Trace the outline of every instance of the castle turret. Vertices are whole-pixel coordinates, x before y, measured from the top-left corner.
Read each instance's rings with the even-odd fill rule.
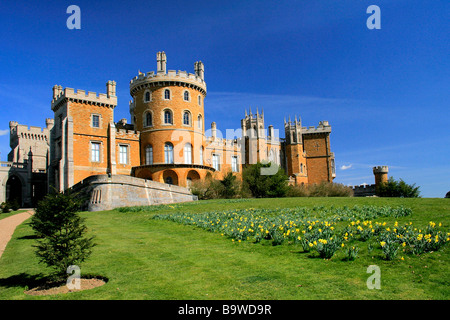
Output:
[[[106,83],[106,91],[107,97],[114,96],[116,96],[116,82],[111,80]]]
[[[162,52],[158,52],[157,55],[157,73],[160,74],[165,74],[166,72],[166,65],[167,61],[165,52],[164,51]]]
[[[134,173],[137,177],[184,186],[196,179],[203,178],[209,169],[205,165],[210,157],[206,148],[204,121],[204,100],[206,96],[206,84],[204,80],[204,64],[198,61],[194,63],[194,74],[183,71],[167,70],[167,60],[166,55],[163,51],[156,54],[157,70],[139,74],[130,81],[130,94],[133,99],[130,103],[130,110],[131,120],[137,130],[141,132],[140,139],[140,167],[135,168]]]
[[[373,167],[373,171],[375,178],[375,185],[378,186],[383,183],[386,183],[388,180],[388,166],[376,166],[378,167]]]

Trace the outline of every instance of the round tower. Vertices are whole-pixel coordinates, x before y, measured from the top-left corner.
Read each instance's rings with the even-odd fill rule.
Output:
[[[375,178],[375,185],[377,186],[388,181],[388,166],[376,166],[378,167],[373,167],[373,171]]]
[[[140,166],[134,168],[134,176],[182,186],[188,186],[190,181],[202,178],[213,168],[204,165],[203,155],[205,146],[204,123],[204,100],[206,96],[206,84],[204,80],[204,66],[202,62],[194,62],[194,74],[183,71],[166,70],[167,61],[165,52],[157,52],[157,72],[141,73],[130,81],[130,95],[134,98],[130,103],[131,122],[135,125],[135,130],[140,131]]]

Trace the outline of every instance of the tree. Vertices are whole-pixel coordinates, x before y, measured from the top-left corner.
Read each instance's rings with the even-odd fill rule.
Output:
[[[86,260],[92,252],[93,242],[93,237],[86,237],[87,228],[84,223],[85,219],[80,217],[78,213],[81,203],[70,192],[62,193],[49,194],[42,200],[38,203],[35,214],[32,217],[30,224],[35,233],[38,238],[38,243],[36,246],[36,254],[41,262],[55,270],[55,276],[63,277],[66,273],[67,269],[70,265],[78,265]]]
[[[448,193],[447,191],[445,198],[450,198],[450,190]]]
[[[236,180],[236,176],[231,172],[227,172],[229,173],[221,180],[220,181],[223,187],[222,191],[221,192],[221,196],[228,199],[233,198],[238,194],[239,190],[239,184]]]
[[[258,162],[257,164],[251,165],[244,169],[243,174],[243,180],[254,197],[282,197],[286,195],[288,188],[287,177],[285,174],[283,169],[279,167],[276,173],[272,175],[261,175],[261,168],[270,167],[271,163],[265,164]]]
[[[397,181],[392,177],[390,177],[387,182],[380,184],[376,189],[376,195],[382,197],[395,197],[412,198],[416,198],[420,196],[419,186],[415,187],[415,184],[410,185],[406,183],[401,179]]]

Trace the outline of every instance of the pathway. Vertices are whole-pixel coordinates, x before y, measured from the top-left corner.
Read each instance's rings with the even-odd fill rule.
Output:
[[[32,215],[34,214],[34,209],[30,209],[25,212],[19,213],[9,217],[0,220],[0,259],[5,249],[7,244],[11,238],[14,232],[16,227],[26,220]]]

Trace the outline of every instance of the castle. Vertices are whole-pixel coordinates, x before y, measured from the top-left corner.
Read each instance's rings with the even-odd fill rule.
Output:
[[[54,85],[51,107],[55,117],[46,120],[46,128],[42,129],[20,125],[10,121],[10,144],[12,149],[8,157],[8,162],[0,165],[0,201],[16,199],[24,206],[31,206],[51,188],[61,191],[93,181],[116,181],[117,186],[126,184],[154,190],[177,190],[175,194],[183,194],[182,201],[189,193],[182,190],[188,188],[191,182],[208,176],[219,179],[230,171],[239,176],[246,165],[267,161],[273,166],[284,168],[291,184],[310,184],[325,181],[332,182],[335,177],[334,155],[330,148],[331,127],[327,121],[321,121],[318,126],[303,127],[300,119],[284,121],[284,139],[278,137],[273,126],[265,127],[264,112],[246,110],[239,129],[233,132],[233,137],[224,137],[213,121],[210,129],[205,130],[204,112],[207,89],[204,74],[204,64],[200,61],[194,63],[194,72],[167,70],[167,60],[165,52],[157,52],[157,72],[140,73],[129,82],[131,99],[129,103],[130,124],[126,118],[114,123],[114,110],[117,106],[116,81],[106,81],[106,93],[87,92]],[[100,196],[93,196],[96,202]],[[128,183],[119,181],[124,178]]]

